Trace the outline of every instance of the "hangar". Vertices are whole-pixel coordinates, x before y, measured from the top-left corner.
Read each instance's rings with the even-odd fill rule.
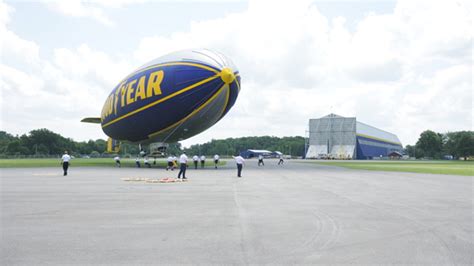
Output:
[[[402,144],[396,135],[394,134],[360,122],[354,117],[344,117],[334,114],[330,114],[321,118],[309,120],[309,137],[307,147],[306,158],[325,158],[348,159],[370,159],[387,158],[390,153],[396,152],[402,154],[403,150]]]
[[[255,158],[261,155],[266,158],[275,158],[281,155],[282,155],[282,153],[278,151],[274,151],[274,152],[266,150],[246,149],[248,150],[242,151],[241,150],[240,155],[245,158]]]

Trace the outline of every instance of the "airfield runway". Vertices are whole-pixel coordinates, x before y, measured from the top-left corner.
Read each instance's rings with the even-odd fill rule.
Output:
[[[266,160],[264,167],[256,167],[257,162],[250,160],[244,168],[243,178],[237,179],[234,165],[230,163],[221,169],[188,170],[189,183],[155,184],[122,181],[121,178],[136,177],[162,178],[178,174],[164,169],[104,168],[71,168],[69,176],[63,177],[59,166],[55,168],[1,169],[1,243],[0,265],[128,264],[280,264],[396,264],[461,265],[473,264],[473,177],[355,170],[289,161],[279,167],[274,160]]]

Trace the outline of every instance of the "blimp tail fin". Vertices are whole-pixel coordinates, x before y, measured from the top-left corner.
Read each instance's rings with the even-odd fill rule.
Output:
[[[80,121],[82,122],[89,123],[96,123],[100,124],[101,122],[101,118],[99,117],[86,117],[88,118],[84,118]]]

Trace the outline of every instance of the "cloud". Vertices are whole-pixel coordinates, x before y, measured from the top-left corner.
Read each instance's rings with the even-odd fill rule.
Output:
[[[53,1],[47,0],[42,1],[52,10],[56,12],[65,16],[80,18],[90,18],[104,25],[109,26],[115,26],[115,22],[107,16],[107,9],[112,8],[122,8],[128,5],[147,2],[144,0],[96,0],[92,1],[82,0],[73,0],[63,1],[57,0]]]
[[[7,5],[0,2],[1,26],[6,44],[2,44],[2,60],[0,82],[2,89],[2,105],[16,109],[16,119],[3,118],[5,128],[37,128],[44,125],[73,138],[82,139],[97,135],[98,128],[81,125],[81,131],[77,130],[77,122],[82,116],[98,114],[107,94],[119,80],[137,66],[166,53],[182,49],[202,47],[218,50],[230,57],[240,70],[242,78],[242,92],[231,112],[212,128],[197,136],[183,142],[185,146],[218,138],[254,135],[304,135],[309,119],[320,117],[332,112],[345,116],[356,116],[361,121],[398,134],[403,144],[414,144],[422,130],[431,129],[441,132],[472,128],[472,4],[468,1],[417,1],[399,0],[392,12],[381,14],[369,13],[356,22],[340,16],[329,19],[318,9],[318,2],[306,1],[250,1],[247,10],[208,20],[190,22],[189,31],[174,32],[169,35],[143,36],[133,53],[118,58],[84,43],[74,47],[56,48],[51,58],[39,58],[39,44],[19,37],[8,29],[9,16],[14,12]],[[109,8],[121,8],[135,1],[103,2],[66,2],[53,7],[56,11],[73,16],[91,18],[107,25],[112,24],[105,11]],[[18,96],[9,96],[13,90],[18,90]],[[23,67],[15,67],[20,61]],[[33,86],[37,91],[28,90]]]
[[[472,14],[469,2],[435,1],[398,1],[393,13],[383,14],[370,13],[360,21],[351,32],[344,17],[337,17],[330,21],[317,9],[317,3],[306,1],[291,2],[281,1],[251,1],[247,11],[229,15],[220,19],[192,22],[188,32],[176,32],[169,36],[150,36],[142,39],[135,54],[137,61],[156,57],[163,53],[197,46],[220,50],[228,55],[239,66],[243,81],[243,90],[233,111],[222,121],[223,127],[218,126],[184,143],[186,144],[226,135],[220,134],[225,127],[227,136],[244,135],[280,135],[303,134],[309,118],[322,116],[332,111],[347,116],[357,115],[359,119],[399,134],[405,143],[413,143],[421,131],[429,127],[441,131],[466,129],[471,121],[469,115],[459,117],[458,110],[471,110],[471,91],[468,85],[472,86],[471,76],[468,72],[449,69],[472,69],[471,57],[472,37]],[[463,82],[455,86],[424,81],[437,79],[450,72],[454,79]],[[462,95],[470,99],[465,101],[456,100]],[[446,108],[455,103],[458,108]],[[458,116],[454,120],[449,116]],[[247,115],[241,113],[246,110]]]
[[[0,45],[0,56],[1,62],[7,62],[22,63],[28,65],[36,65],[39,60],[39,47],[36,43],[21,38],[11,31],[7,27],[10,22],[10,18],[11,14],[15,11],[13,8],[2,1],[0,1],[0,34],[1,38]]]
[[[98,116],[106,97],[111,90],[136,64],[113,57],[104,52],[95,50],[86,44],[82,44],[73,49],[61,48],[54,49],[52,58],[44,59],[40,57],[39,51],[40,47],[35,42],[23,39],[9,29],[9,17],[15,9],[0,1],[0,12],[2,19],[0,26],[0,32],[2,36],[1,49],[0,76],[2,128],[14,134],[26,133],[33,129],[45,127],[67,136],[80,140],[91,138],[106,137],[101,132],[100,127],[79,124],[80,119],[86,116]]]
[[[130,64],[123,61],[117,61],[117,59],[113,58],[103,51],[95,51],[86,44],[81,44],[75,49],[57,48],[54,52],[54,64],[66,74],[81,80],[88,79],[99,81],[101,84],[97,85],[109,86],[111,91],[111,85],[116,85],[116,83],[130,72],[133,66]]]

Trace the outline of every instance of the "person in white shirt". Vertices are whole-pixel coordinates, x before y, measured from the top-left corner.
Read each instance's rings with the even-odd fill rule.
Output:
[[[148,157],[145,157],[144,160],[144,165],[149,168],[151,168],[151,164],[149,162]]]
[[[114,160],[116,164],[116,167],[117,165],[120,169],[121,165],[120,158],[121,157],[118,156],[114,157]]]
[[[61,163],[63,168],[64,174],[62,175],[66,176],[67,174],[68,169],[69,165],[69,161],[71,160],[71,157],[69,156],[67,151],[65,151],[64,154],[61,159]]]
[[[193,162],[194,164],[196,170],[198,166],[199,157],[196,155],[194,155],[192,159],[193,159]]]
[[[263,165],[264,167],[263,156],[260,154],[258,157],[258,166]]]
[[[214,157],[215,169],[217,169],[217,164],[218,166],[219,160],[220,158],[218,154],[215,154]]]
[[[166,170],[168,171],[169,169],[174,170],[174,157],[170,155],[167,159],[167,165]]]
[[[245,162],[244,158],[242,156],[238,155],[239,156],[235,156],[234,158],[236,162],[237,166],[237,175],[240,179],[241,176],[241,172],[242,172],[243,165]]]
[[[185,175],[187,166],[188,157],[187,157],[185,152],[183,152],[179,159],[180,166],[180,170],[178,175],[178,179],[180,179],[182,173],[183,177],[183,181],[185,179],[187,179]]]
[[[203,155],[200,157],[201,167],[202,168],[204,168],[205,162],[206,157]]]

